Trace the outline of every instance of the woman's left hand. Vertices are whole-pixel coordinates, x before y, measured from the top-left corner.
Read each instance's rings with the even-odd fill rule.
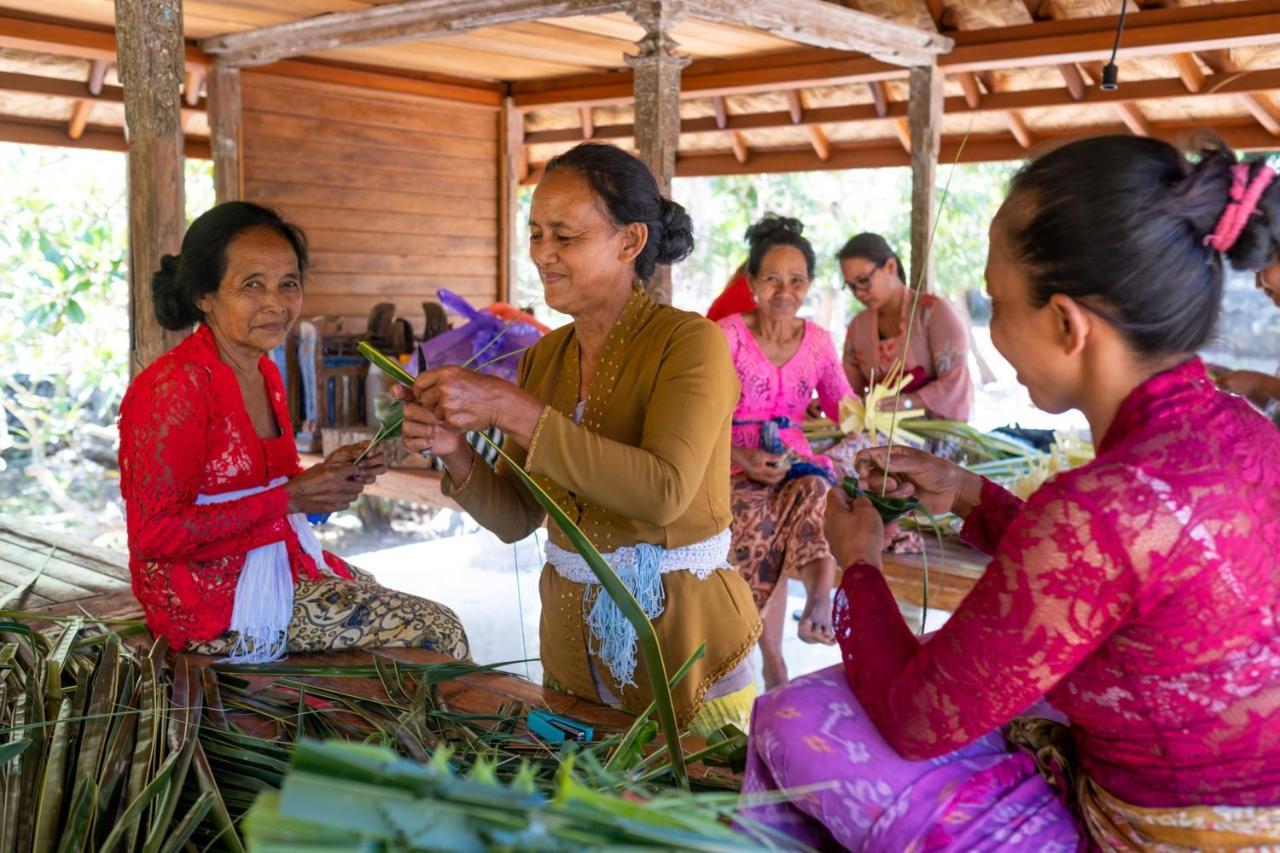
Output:
[[[371,450],[357,465],[357,476],[359,481],[366,485],[372,484],[378,476],[386,473],[388,469],[383,446],[379,445]],[[326,458],[326,462],[338,464],[355,464],[356,460],[365,450],[370,442],[366,441],[341,447],[337,449]]]
[[[918,400],[908,395],[902,395],[900,396],[883,398],[878,404],[877,409],[882,412],[891,412],[896,410],[900,413],[916,409],[920,405]]]
[[[414,382],[412,393],[418,404],[425,408],[446,428],[455,432],[477,431],[497,427],[525,446],[530,442],[544,404],[535,397],[517,386],[502,379],[457,366],[448,366],[420,373]]]
[[[825,534],[838,565],[845,568],[857,562],[878,566],[884,545],[884,524],[879,514],[870,501],[863,497],[853,501],[842,488],[832,488],[828,492],[825,516]]]

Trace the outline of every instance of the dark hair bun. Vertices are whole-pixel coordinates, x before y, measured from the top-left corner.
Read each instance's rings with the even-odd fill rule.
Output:
[[[658,245],[656,260],[658,264],[673,264],[682,261],[690,255],[694,247],[693,221],[682,205],[664,197],[660,202],[660,219],[662,231]]]
[[[773,213],[766,213],[761,220],[749,226],[745,234],[745,238],[749,244],[754,245],[784,234],[799,236],[803,234],[804,224],[796,218],[779,216]]]
[[[1236,270],[1260,270],[1280,260],[1280,175],[1273,178],[1260,197],[1257,205],[1235,242],[1225,255]],[[1254,180],[1262,169],[1268,168],[1263,161],[1251,161],[1250,181]]]
[[[770,249],[779,246],[789,246],[801,252],[805,258],[809,278],[813,277],[816,270],[816,256],[811,244],[803,235],[804,224],[796,218],[779,216],[770,212],[757,222],[748,227],[744,235],[750,247],[747,267],[748,273],[752,276],[759,274],[763,260]]]
[[[201,314],[187,290],[180,282],[179,273],[180,257],[176,255],[162,255],[160,262],[160,269],[152,277],[151,288],[155,317],[163,328],[176,331],[187,328],[201,320]]]

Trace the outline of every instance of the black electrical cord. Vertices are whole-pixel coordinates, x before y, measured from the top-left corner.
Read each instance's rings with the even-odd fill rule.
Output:
[[[1115,62],[1124,28],[1125,15],[1127,10],[1128,0],[1123,0],[1110,61],[1104,66],[1101,83],[1101,89],[1105,91],[1113,91],[1118,89],[1118,68]]]

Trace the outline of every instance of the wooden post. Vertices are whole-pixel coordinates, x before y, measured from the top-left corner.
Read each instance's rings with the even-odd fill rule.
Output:
[[[675,53],[677,45],[670,32],[686,12],[681,0],[637,0],[628,10],[631,17],[644,27],[646,34],[637,44],[640,54],[626,57],[634,71],[635,140],[639,155],[652,171],[663,195],[670,194],[680,136],[680,73],[690,60]],[[672,297],[670,266],[661,265],[646,286],[651,296],[660,303],[670,304]]]
[[[499,172],[500,186],[499,207],[500,217],[499,251],[501,255],[498,261],[499,277],[498,300],[515,303],[518,278],[517,240],[518,226],[518,189],[527,175],[527,161],[524,154],[524,130],[523,115],[515,106],[510,96],[504,98],[503,107],[499,114],[500,155]]]
[[[182,334],[163,330],[155,320],[150,285],[162,254],[179,252],[185,224],[183,197],[183,136],[181,128],[180,91],[184,76],[185,43],[182,35],[182,0],[116,0],[117,67],[124,91],[128,152],[130,311],[130,371],[133,376],[182,338]]]
[[[910,71],[909,115],[912,173],[911,243],[911,276],[908,282],[913,288],[919,284],[927,293],[934,283],[934,260],[929,246],[937,208],[936,193],[936,171],[941,139],[943,108],[943,75],[935,65],[914,67]]]
[[[243,195],[241,168],[241,78],[239,69],[219,62],[215,64],[208,78],[208,97],[207,102],[213,160],[216,199],[218,203],[241,199]]]

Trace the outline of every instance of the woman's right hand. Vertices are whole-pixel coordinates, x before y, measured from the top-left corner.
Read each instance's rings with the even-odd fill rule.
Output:
[[[412,390],[402,386],[394,386],[391,392],[393,397],[403,402],[404,417],[401,441],[406,450],[419,454],[430,453],[443,461],[456,482],[465,480],[473,460],[473,453],[463,433],[453,431],[443,426],[431,410],[415,402]]]
[[[938,515],[953,511],[964,517],[980,499],[982,478],[952,462],[914,448],[894,446],[870,448],[859,452],[855,458],[855,466],[860,486],[867,491],[895,498],[916,497],[929,514]]]
[[[331,461],[325,460],[291,479],[283,486],[289,496],[288,513],[327,514],[345,509],[360,496],[365,486],[359,467],[349,462],[340,460]]]
[[[768,485],[775,485],[784,479],[789,466],[785,464],[786,454],[773,454],[757,448],[743,447],[734,447],[732,451],[732,461],[741,467],[749,479]]]

